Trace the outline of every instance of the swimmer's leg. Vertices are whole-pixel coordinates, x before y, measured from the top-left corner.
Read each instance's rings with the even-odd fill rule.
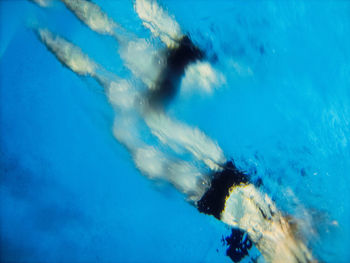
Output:
[[[184,36],[179,25],[156,1],[146,0],[134,0],[134,8],[140,18],[143,22],[143,25],[150,30],[155,37],[159,37],[164,43],[169,48],[176,48],[179,44],[179,42]]]

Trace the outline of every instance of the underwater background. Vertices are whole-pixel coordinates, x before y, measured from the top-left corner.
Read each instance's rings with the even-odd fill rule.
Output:
[[[60,3],[54,2],[52,7],[44,10],[30,1],[14,0],[0,0],[0,256],[1,262],[230,262],[223,239],[231,230],[213,217],[202,214],[184,200],[184,196],[167,184],[148,180],[139,173],[126,150],[113,138],[112,127],[114,114],[102,90],[94,80],[77,76],[58,62],[39,41],[30,28],[32,24],[40,24],[71,40],[109,70],[120,76],[131,75],[123,66],[114,40],[96,34],[83,25]],[[206,51],[213,64],[225,77],[225,82],[211,94],[198,94],[180,91],[168,110],[173,116],[199,128],[219,143],[227,155],[232,157],[238,167],[264,182],[262,186],[286,215],[302,217],[299,213],[306,210],[311,217],[310,245],[316,258],[322,262],[350,262],[350,99],[350,1],[208,1],[185,1],[162,0],[161,4],[172,14],[197,45]],[[150,37],[150,33],[142,25],[134,11],[132,1],[94,1],[113,19],[141,37]]]

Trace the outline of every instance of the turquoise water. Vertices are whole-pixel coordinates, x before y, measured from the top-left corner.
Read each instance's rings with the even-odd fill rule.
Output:
[[[113,39],[98,35],[84,26],[61,4],[56,2],[49,9],[42,9],[30,1],[0,1],[0,65],[1,225],[1,261],[8,262],[232,262],[225,255],[226,248],[220,240],[231,231],[212,217],[201,214],[184,200],[184,196],[167,184],[151,181],[141,175],[135,167],[128,153],[113,137],[112,128],[114,113],[97,83],[91,79],[79,77],[60,64],[39,41],[29,26],[42,25],[72,41],[109,70],[123,77],[131,75],[123,66]],[[350,150],[349,146],[350,130],[350,1],[169,1],[161,2],[176,19],[197,45],[206,51],[213,64],[227,79],[213,94],[179,94],[169,108],[169,112],[178,118],[199,127],[220,144],[227,156],[231,156],[240,168],[262,179],[264,189],[285,213],[297,217],[301,205],[311,214],[314,230],[310,232],[310,245],[316,258],[325,262],[349,262],[350,226],[350,196],[349,192]],[[133,8],[132,1],[96,1],[113,19],[141,37],[150,37],[149,31],[143,27]]]

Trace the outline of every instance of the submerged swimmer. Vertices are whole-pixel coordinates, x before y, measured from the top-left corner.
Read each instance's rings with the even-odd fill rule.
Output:
[[[77,74],[95,78],[104,88],[110,103],[116,108],[115,136],[128,150],[141,172],[150,178],[166,180],[186,195],[188,199],[200,212],[211,215],[232,227],[240,229],[248,233],[250,239],[260,251],[267,262],[313,262],[313,256],[302,240],[295,236],[289,223],[270,198],[251,182],[249,176],[238,169],[232,161],[227,161],[220,147],[212,140],[198,129],[172,119],[166,114],[165,109],[174,97],[186,70],[206,58],[204,52],[193,43],[189,36],[182,33],[177,23],[154,1],[136,0],[134,7],[145,26],[163,41],[166,46],[165,50],[159,51],[140,45],[146,43],[128,33],[119,33],[124,30],[113,21],[95,4],[82,0],[62,0],[82,22],[98,33],[110,35],[116,38],[120,46],[120,53],[127,67],[146,84],[148,90],[144,92],[127,81],[109,72],[93,61],[78,48],[68,41],[45,30],[37,30],[39,38],[60,61],[64,65]],[[139,118],[148,126],[152,135],[159,139],[159,145],[148,145],[136,123]],[[152,56],[161,57],[163,62],[151,71],[142,63],[146,62],[152,65]],[[132,48],[138,52],[142,46],[142,61],[134,61],[136,57],[131,56]],[[189,153],[192,157],[191,161],[180,160],[181,153]],[[165,151],[164,147],[170,148],[173,152]],[[206,76],[198,73],[200,78]]]

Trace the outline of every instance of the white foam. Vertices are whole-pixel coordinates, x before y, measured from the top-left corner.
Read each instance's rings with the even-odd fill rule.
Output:
[[[158,37],[169,47],[173,47],[177,46],[177,41],[183,37],[183,34],[179,25],[166,11],[162,9],[156,1],[148,0],[135,0],[134,8],[138,15],[143,21],[143,25],[149,29],[154,36]]]

